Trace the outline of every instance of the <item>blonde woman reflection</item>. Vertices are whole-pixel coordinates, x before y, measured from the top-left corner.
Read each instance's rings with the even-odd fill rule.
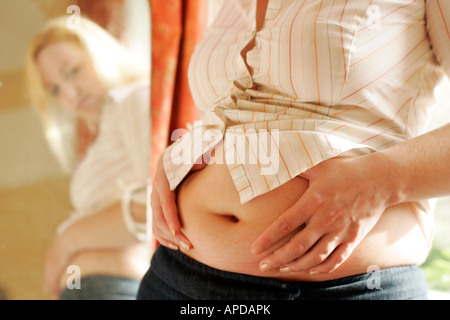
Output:
[[[35,38],[30,47],[27,60],[27,71],[30,93],[33,103],[38,109],[47,130],[52,130],[50,106],[55,103],[70,114],[86,122],[91,130],[97,130],[97,137],[76,167],[71,180],[70,195],[75,209],[73,215],[58,228],[58,234],[47,255],[44,274],[44,287],[59,299],[134,299],[139,281],[148,266],[145,220],[145,199],[147,184],[149,156],[148,144],[149,134],[149,98],[148,73],[143,66],[134,66],[131,58],[112,36],[91,21],[81,18],[79,27],[68,28],[66,16],[50,22]],[[73,275],[66,272],[68,265],[78,266],[81,273],[81,289],[67,287],[67,279]]]

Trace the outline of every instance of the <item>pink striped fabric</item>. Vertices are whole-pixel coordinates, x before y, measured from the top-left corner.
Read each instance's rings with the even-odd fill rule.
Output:
[[[322,161],[341,155],[357,155],[380,150],[425,132],[434,103],[433,91],[446,73],[450,75],[450,1],[446,0],[297,0],[270,0],[262,29],[256,30],[256,0],[226,0],[202,41],[198,45],[190,63],[189,76],[192,94],[203,117],[190,131],[166,150],[164,165],[172,189],[175,189],[192,167],[192,163],[223,141],[227,159],[238,159],[227,163],[242,203],[277,187]],[[267,157],[256,157],[261,150],[266,151]],[[427,202],[420,202],[421,209],[428,210]],[[270,157],[269,150],[276,153],[276,157]],[[200,136],[207,131],[207,138]]]

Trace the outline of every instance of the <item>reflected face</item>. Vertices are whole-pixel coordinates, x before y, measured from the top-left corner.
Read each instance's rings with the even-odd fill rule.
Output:
[[[70,112],[88,121],[93,121],[97,122],[100,116],[103,102],[106,94],[106,90],[99,80],[89,56],[83,49],[76,45],[69,42],[59,42],[44,47],[37,56],[36,62],[46,90],[56,99],[61,106]]]

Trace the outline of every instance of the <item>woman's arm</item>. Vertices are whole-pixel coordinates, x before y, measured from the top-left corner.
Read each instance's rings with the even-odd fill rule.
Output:
[[[424,135],[417,137],[406,142],[380,152],[378,153],[384,157],[390,168],[390,171],[394,173],[397,184],[397,193],[398,202],[404,202],[450,195],[450,123]]]
[[[442,196],[450,194],[450,123],[431,132],[379,152],[352,158],[336,158],[325,161],[305,172],[302,176],[309,180],[310,186],[304,195],[287,211],[276,220],[253,244],[252,252],[257,254],[267,249],[281,238],[293,233],[290,242],[263,259],[260,264],[261,270],[279,269],[284,272],[310,270],[311,274],[333,271],[347,259],[354,249],[375,225],[386,208],[399,203]],[[302,228],[298,233],[294,232],[298,228]]]
[[[75,222],[69,226],[61,236],[62,240],[71,253],[75,253],[80,251],[101,248],[112,249],[121,248],[138,242],[135,236],[129,232],[125,225],[122,210],[121,203],[118,202],[98,212],[85,217]],[[132,216],[136,221],[145,222],[145,205],[135,203],[131,203],[131,212]]]
[[[58,283],[60,276],[73,256],[83,251],[99,249],[105,249],[109,250],[120,249],[138,243],[137,238],[129,232],[124,223],[121,205],[119,202],[111,206],[77,221],[70,225],[62,234],[57,237],[47,253],[44,272],[44,287],[50,292],[57,294],[59,287]],[[138,204],[132,204],[131,212],[136,221],[145,222],[145,206]]]

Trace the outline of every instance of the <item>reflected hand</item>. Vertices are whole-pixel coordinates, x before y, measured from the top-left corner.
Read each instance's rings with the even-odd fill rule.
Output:
[[[308,170],[301,176],[309,180],[309,187],[299,200],[273,223],[269,227],[253,244],[251,251],[255,254],[261,253],[279,240],[289,235],[290,241],[261,260],[260,265],[261,270],[279,269],[283,272],[300,271],[305,271],[309,270],[310,274],[331,272],[338,268],[350,255],[355,248],[376,224],[391,200],[392,186],[383,161],[373,154],[354,158],[334,158],[323,162]]]
[[[64,245],[62,237],[58,237],[47,252],[44,267],[44,272],[43,283],[44,289],[56,298],[59,296],[61,288],[60,287],[60,280],[63,273],[69,261],[70,255],[70,250]]]

